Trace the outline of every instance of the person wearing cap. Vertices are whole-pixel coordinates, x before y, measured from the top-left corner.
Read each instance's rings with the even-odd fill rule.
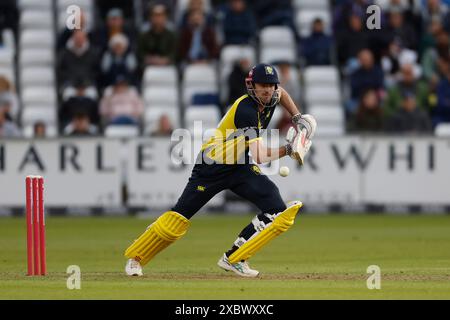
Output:
[[[384,104],[384,114],[390,116],[400,109],[402,98],[402,93],[406,91],[410,91],[414,93],[416,98],[416,103],[418,107],[427,112],[429,108],[428,102],[429,92],[428,85],[424,82],[416,75],[414,73],[414,65],[410,64],[406,64],[401,67],[400,72],[400,78],[398,82],[388,90],[387,95]]]
[[[272,65],[259,64],[251,69],[245,81],[247,93],[236,100],[221,120],[212,137],[202,146],[190,178],[180,198],[172,209],[164,213],[135,241],[125,250],[125,255],[128,259],[125,269],[127,275],[142,276],[142,266],[146,265],[155,255],[185,234],[190,224],[190,220],[210,199],[223,190],[229,190],[257,206],[262,211],[241,232],[229,250],[222,255],[218,262],[218,266],[227,271],[232,271],[241,277],[255,277],[259,275],[258,271],[250,268],[246,261],[276,236],[286,231],[294,222],[295,217],[302,205],[299,201],[286,205],[277,187],[261,170],[259,166],[252,162],[265,163],[289,156],[302,164],[309,147],[316,128],[316,122],[311,115],[302,115],[288,93],[281,87],[276,70]],[[267,148],[262,141],[262,133],[267,127],[278,104],[290,112],[293,124],[289,132],[286,145],[276,148]]]
[[[109,41],[109,48],[103,55],[101,63],[102,83],[105,87],[112,84],[117,75],[122,74],[127,74],[131,82],[135,84],[135,74],[137,67],[137,60],[135,54],[129,50],[129,40],[124,34],[120,33],[111,37]]]

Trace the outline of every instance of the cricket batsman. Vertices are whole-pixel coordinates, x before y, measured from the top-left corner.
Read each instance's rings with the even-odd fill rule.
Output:
[[[259,208],[260,212],[241,232],[229,250],[225,252],[218,262],[218,266],[227,271],[232,271],[242,277],[258,277],[259,271],[251,269],[247,261],[273,239],[290,228],[303,203],[296,201],[287,206],[282,199],[277,187],[260,169],[254,162],[259,164],[269,162],[288,155],[301,164],[312,143],[312,138],[316,129],[316,120],[310,115],[301,113],[287,92],[280,87],[277,72],[273,66],[266,64],[257,64],[249,73],[245,81],[247,94],[237,99],[224,116],[216,129],[213,137],[203,145],[189,180],[179,200],[171,210],[164,213],[147,228],[145,232],[126,249],[125,255],[128,259],[125,270],[128,276],[141,276],[143,267],[158,253],[183,236],[188,230],[191,218],[216,194],[226,189],[251,202]],[[293,127],[289,129],[286,139],[287,144],[278,148],[267,148],[262,140],[261,131],[266,129],[278,104],[285,108],[292,116]]]

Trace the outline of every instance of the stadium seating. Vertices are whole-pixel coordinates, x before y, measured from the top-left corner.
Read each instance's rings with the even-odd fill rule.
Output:
[[[23,109],[22,114],[22,125],[27,126],[33,126],[37,122],[43,122],[48,125],[56,125],[57,121],[56,110],[53,108],[49,107],[45,104],[29,104]]]
[[[52,7],[52,0],[38,0],[40,1],[32,0],[18,0],[18,5],[19,9],[24,10],[31,9],[48,10],[50,11]]]
[[[318,85],[322,84],[323,85],[328,84],[336,87],[339,83],[339,78],[338,71],[335,67],[331,66],[312,66],[314,67],[309,67],[305,69],[304,74],[305,83],[309,85]]]
[[[218,81],[217,73],[213,65],[201,64],[195,64],[193,65],[189,65],[185,68],[184,73],[184,78],[182,82],[182,104],[185,109],[188,106],[192,103],[192,97],[196,94],[200,93],[213,94],[219,94]]]
[[[178,77],[176,66],[150,66],[145,69],[142,84],[143,88],[142,88],[146,110],[144,116],[144,134],[149,135],[153,133],[157,130],[158,122],[162,115],[168,116],[171,123],[174,128],[178,128],[180,124]]]
[[[450,137],[450,123],[441,123],[436,126],[435,131],[436,136],[443,137]]]
[[[177,71],[175,66],[150,66],[145,69],[143,79],[143,83],[144,87],[176,87],[178,82],[178,78]]]
[[[18,66],[23,110],[21,115],[21,119],[23,130],[29,130],[23,134],[29,134],[31,129],[25,129],[32,127],[35,122],[40,121],[44,122],[48,126],[57,126],[57,105],[55,75],[54,70],[55,62],[54,47],[55,43],[54,20],[51,1],[33,1],[21,0],[18,5],[21,10],[19,27],[20,31],[19,52]]]
[[[296,39],[293,31],[289,26],[269,25],[258,31],[258,42],[247,45],[227,45],[221,49],[219,61],[207,64],[160,66],[150,66],[143,70],[140,92],[145,102],[144,133],[151,132],[164,110],[171,120],[178,125],[189,121],[185,116],[190,117],[200,110],[209,110],[210,104],[216,104],[215,96],[219,97],[218,101],[223,105],[228,97],[228,78],[236,61],[242,58],[247,58],[252,66],[259,62],[272,63],[280,61],[286,61],[303,67],[303,60],[299,59]],[[70,5],[79,6],[86,15],[88,32],[104,21],[94,21],[97,14],[97,2],[90,0],[16,0],[20,12],[18,24],[19,36],[16,41],[13,30],[7,29],[2,31],[3,45],[0,49],[0,74],[4,75],[15,83],[19,96],[20,104],[24,110],[45,105],[56,110],[58,105],[57,92],[56,72],[55,67],[58,54],[55,50],[56,37],[65,26],[70,13],[66,11]],[[294,77],[300,79],[302,109],[307,112],[316,113],[321,119],[321,133],[343,133],[345,126],[343,103],[347,100],[348,80],[341,81],[337,66],[311,66],[301,70],[301,77],[298,77],[299,70],[293,68]],[[324,22],[326,31],[331,32],[332,17],[337,4],[328,0],[292,0],[292,4],[295,27],[299,34],[304,37],[310,34],[312,21],[319,16]],[[170,18],[169,26],[177,28],[190,0],[180,0],[175,2],[173,11],[175,19]],[[204,0],[204,8],[207,13],[216,14],[220,20],[220,7],[213,9],[215,2]],[[389,0],[377,0],[373,2],[385,9],[391,4]],[[271,123],[271,127],[275,126],[281,114],[277,111]],[[134,21],[141,23],[143,18],[133,17],[126,23],[131,26]],[[222,27],[219,22],[215,27],[219,40]],[[62,90],[62,101],[72,93]],[[439,128],[435,129],[437,135],[446,130]],[[414,0],[417,9],[422,0]],[[191,107],[196,110],[187,112]],[[141,30],[141,26],[136,26],[137,30]],[[207,104],[206,108],[198,104]],[[406,0],[400,2],[407,5]],[[101,95],[101,91],[93,95]],[[215,111],[219,110],[215,105]]]
[[[56,97],[55,92],[53,87],[44,85],[42,86],[33,86],[27,87],[22,90],[22,100],[25,105],[44,104],[48,105],[56,110]]]
[[[151,108],[147,108],[145,111],[144,121],[145,125],[144,134],[149,135],[156,132],[158,128],[158,124],[161,117],[165,115],[169,118],[170,122],[174,128],[178,128],[181,126],[180,117],[178,109],[169,107],[163,105],[161,106],[152,106]]]
[[[263,28],[260,32],[261,43],[260,47],[260,62],[271,63],[278,61],[287,61],[292,63],[296,63],[297,59],[297,54],[295,38],[293,32],[290,28],[282,26],[271,26]]]
[[[31,66],[40,67],[44,67],[46,66],[53,67],[55,62],[53,50],[49,48],[40,48],[36,49],[30,48],[28,49],[22,49],[19,54],[19,67],[27,67]]]
[[[185,126],[189,131],[197,136],[202,135],[206,130],[211,129],[217,127],[220,120],[220,113],[218,108],[214,104],[209,106],[191,106],[186,109],[185,116]],[[194,131],[195,121],[201,121],[201,124],[203,131],[201,132]]]
[[[29,86],[38,86],[42,85],[49,86],[54,86],[55,82],[55,78],[54,69],[50,67],[44,67],[25,67],[20,70],[21,88],[23,90]]]
[[[314,66],[306,68],[303,74],[305,87],[305,102],[309,113],[316,117],[318,123],[320,123],[321,130],[318,130],[317,135],[335,135],[343,134],[345,130],[344,112],[341,106],[342,105],[340,89],[339,77],[337,69],[333,66]]]
[[[39,10],[41,9],[35,10],[28,9],[22,11],[20,19],[20,24],[21,28],[28,29],[26,28],[33,29],[53,29],[53,16],[51,11],[47,10]]]
[[[156,105],[164,105],[171,108],[178,108],[179,102],[177,89],[172,87],[167,87],[159,88],[161,87],[154,88],[150,87],[144,89],[144,101],[147,108],[150,108]]]
[[[139,136],[139,130],[138,126],[132,125],[110,125],[106,127],[105,132],[104,132],[106,137],[117,138],[128,138],[135,137]]]
[[[294,8],[296,11],[308,9],[319,9],[323,11],[328,11],[329,9],[329,0],[294,0],[293,3]]]
[[[49,29],[41,29],[37,30],[31,29],[24,29],[21,33],[20,42],[20,46],[21,50],[26,49],[32,48],[37,49],[35,48],[53,49],[55,42],[55,37],[53,31]]]

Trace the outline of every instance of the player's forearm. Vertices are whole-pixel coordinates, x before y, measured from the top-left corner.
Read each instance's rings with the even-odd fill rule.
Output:
[[[262,147],[258,149],[256,156],[252,154],[252,155],[258,164],[270,162],[281,158],[287,155],[285,146],[281,146],[283,147],[275,148],[270,148]]]
[[[280,104],[293,116],[300,113],[300,111],[293,100],[287,92],[286,90],[280,87],[281,94],[280,95]]]

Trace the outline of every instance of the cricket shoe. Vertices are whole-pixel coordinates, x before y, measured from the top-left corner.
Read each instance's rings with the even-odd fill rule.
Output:
[[[133,259],[129,259],[127,262],[125,269],[126,274],[129,276],[143,276],[142,267],[139,262]]]
[[[245,277],[256,277],[259,275],[259,271],[251,269],[246,261],[240,262],[233,264],[230,263],[227,256],[224,254],[219,260],[217,264],[221,268],[227,271],[232,271],[234,272],[240,276]]]

